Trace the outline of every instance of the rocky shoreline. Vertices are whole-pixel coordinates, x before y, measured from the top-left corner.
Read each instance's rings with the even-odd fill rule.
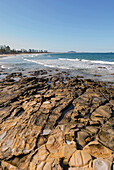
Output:
[[[59,72],[54,75],[47,75],[47,70],[40,70],[29,73],[29,77],[24,76],[22,72],[11,73],[4,78],[0,80],[0,169],[17,170],[56,170],[109,170],[113,169],[114,134],[113,128],[114,122],[114,89],[111,83],[97,82],[90,79],[82,79],[79,77],[71,77],[65,72]]]

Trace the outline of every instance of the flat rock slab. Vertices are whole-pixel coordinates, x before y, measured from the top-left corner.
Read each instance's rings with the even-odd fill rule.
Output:
[[[30,71],[31,77],[25,77],[20,73],[12,73],[0,81],[0,169],[5,169],[14,170],[18,169],[25,170],[39,170],[56,169],[61,170],[66,169],[81,170],[94,169],[105,170],[106,168],[110,168],[113,160],[114,138],[113,126],[114,122],[113,116],[114,110],[114,104],[113,95],[114,91],[111,84],[100,82],[96,82],[89,79],[84,80],[77,77],[71,77],[65,72],[59,73],[53,76],[47,76],[50,71],[44,70],[40,70],[31,72]],[[18,78],[15,82],[14,78]]]

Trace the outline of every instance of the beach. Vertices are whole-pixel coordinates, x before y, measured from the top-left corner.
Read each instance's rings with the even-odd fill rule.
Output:
[[[112,82],[95,81],[91,79],[83,79],[83,77],[79,76],[72,77],[68,71],[61,71],[57,69],[54,71],[50,69],[41,69],[27,72],[19,71],[10,73],[0,80],[0,139],[1,143],[0,148],[0,154],[1,168],[5,167],[9,170],[11,166],[14,169],[22,169],[26,170],[30,169],[45,169],[43,170],[52,169],[58,169],[62,170],[67,169],[74,169],[78,168],[95,170],[96,168],[100,170],[103,167],[109,169],[113,168],[112,161],[113,163],[113,152],[114,148],[113,137],[113,128],[114,120],[113,116],[114,112],[114,90]]]
[[[24,55],[30,55],[31,54],[32,55],[37,54],[41,54],[43,53],[18,53],[16,54],[0,54],[0,57],[5,57],[16,56],[21,55],[19,56]],[[44,53],[43,54],[47,54],[48,53]]]

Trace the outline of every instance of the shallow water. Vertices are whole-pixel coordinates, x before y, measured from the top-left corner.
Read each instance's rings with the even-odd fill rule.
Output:
[[[1,58],[0,59],[1,70],[8,72],[22,71],[24,70],[28,71],[42,69],[49,69],[47,68],[55,69],[57,68],[61,70],[69,70],[72,75],[77,74],[85,77],[86,78],[92,78],[96,80],[110,81],[114,82],[114,53],[66,53],[62,54],[58,53],[60,54],[38,54],[20,55],[12,56]]]

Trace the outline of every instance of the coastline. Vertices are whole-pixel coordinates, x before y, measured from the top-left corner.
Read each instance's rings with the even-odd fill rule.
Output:
[[[6,57],[10,56],[23,55],[29,55],[33,54],[31,55],[36,54],[64,54],[68,52],[49,52],[47,53],[26,53],[12,54],[0,54],[0,57]]]
[[[52,53],[30,53],[16,54],[17,56],[16,58],[14,53],[11,56],[13,56],[15,57],[4,58],[6,55],[3,55],[2,56],[0,62],[1,60],[0,71],[0,79],[13,72],[21,71],[26,72],[43,69],[46,70],[52,70],[54,73],[57,68],[60,72],[63,71],[67,71],[70,75],[74,77],[78,75],[83,77],[83,79],[92,79],[96,81],[102,81],[106,82],[109,81],[114,83],[113,63],[109,62],[104,62],[95,60],[78,59],[78,57],[73,59],[69,56],[65,58],[64,56],[70,55],[71,54],[61,53],[54,53],[50,52]],[[48,55],[51,54],[58,54],[57,56],[55,55]],[[63,57],[62,59],[60,54],[66,54],[61,56]],[[60,55],[60,59],[59,57]]]
[[[21,53],[17,54],[0,54],[0,57],[4,57],[13,56],[20,55],[24,55],[37,54],[49,54],[47,53]]]

